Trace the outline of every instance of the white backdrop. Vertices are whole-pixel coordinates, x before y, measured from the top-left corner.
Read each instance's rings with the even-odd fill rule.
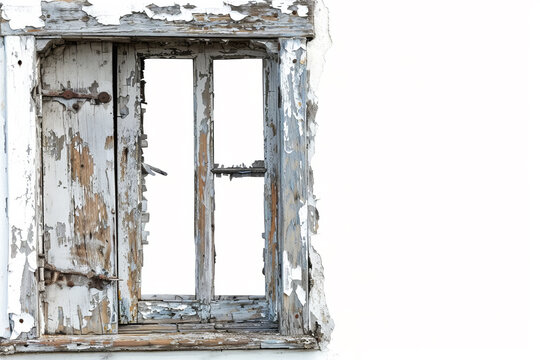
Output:
[[[39,359],[138,359],[142,358],[163,359],[284,359],[540,359],[540,1],[519,0],[405,0],[351,1],[327,0],[333,42],[320,83],[317,146],[313,166],[321,216],[319,234],[314,240],[322,255],[326,270],[326,292],[336,328],[328,351],[303,353],[279,351],[254,352],[98,354],[39,355]]]

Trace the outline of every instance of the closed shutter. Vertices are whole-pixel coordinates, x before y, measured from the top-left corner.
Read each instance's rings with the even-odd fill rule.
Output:
[[[43,99],[42,124],[43,136],[44,246],[42,278],[44,289],[41,298],[45,334],[101,334],[117,332],[117,314],[115,182],[115,142],[112,93],[113,85],[113,59],[112,44],[105,42],[92,42],[66,45],[54,49],[42,62],[41,74]]]

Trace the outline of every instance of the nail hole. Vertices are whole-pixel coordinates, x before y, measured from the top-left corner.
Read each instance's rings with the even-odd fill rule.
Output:
[[[297,15],[297,11],[295,9],[294,11],[293,9],[292,14],[296,16]]]
[[[22,60],[18,60],[18,65],[21,66],[22,64]]]
[[[293,59],[293,63],[296,63],[297,61],[297,59]]]
[[[22,323],[25,321],[21,318],[20,320],[19,318],[19,322]]]
[[[299,318],[299,314],[296,314],[295,317],[297,320]]]

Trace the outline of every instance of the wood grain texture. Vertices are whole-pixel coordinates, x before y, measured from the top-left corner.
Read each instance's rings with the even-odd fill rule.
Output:
[[[265,270],[266,296],[269,302],[270,319],[278,320],[281,295],[281,284],[279,254],[278,227],[278,210],[279,168],[280,159],[279,154],[279,135],[278,88],[278,63],[277,54],[264,59],[263,66],[264,110],[264,137],[265,165],[266,169],[264,187],[265,205],[264,209],[265,223]]]
[[[196,281],[196,297],[204,304],[209,304],[214,297],[215,252],[214,237],[214,176],[212,172],[213,164],[213,82],[212,59],[203,52],[198,54],[194,61],[194,102],[195,124],[195,231],[196,267],[195,271]],[[204,319],[208,315],[203,315]]]
[[[117,180],[118,190],[117,194],[118,238],[118,258],[119,262],[118,275],[121,280],[118,285],[119,303],[120,308],[119,319],[120,325],[137,322],[137,302],[141,294],[142,244],[142,231],[141,218],[142,204],[142,191],[140,181],[140,137],[141,133],[140,114],[140,74],[139,63],[134,45],[128,44],[120,44],[117,49],[117,80],[117,159]]]
[[[193,332],[191,333],[152,334],[146,335],[132,334],[72,336],[44,336],[38,339],[0,343],[0,353],[6,354],[13,353],[57,352],[123,351],[196,350],[231,350],[236,349],[249,350],[272,349],[318,349],[317,341],[312,336],[284,336],[272,332],[268,333],[218,332]]]
[[[39,213],[38,184],[39,161],[38,124],[36,116],[36,106],[33,96],[38,80],[35,50],[35,39],[30,36],[8,36],[4,38],[5,56],[5,87],[10,90],[5,92],[5,114],[6,122],[4,130],[8,133],[4,150],[7,154],[7,186],[9,191],[6,210],[9,223],[8,228],[9,257],[8,288],[8,312],[11,323],[11,338],[35,337],[38,333],[37,314],[37,280],[35,274],[37,267],[37,249],[39,230]]]
[[[57,36],[70,37],[93,36],[123,36],[176,37],[225,37],[229,38],[234,37],[272,38],[289,36],[310,37],[314,36],[313,21],[313,0],[295,0],[285,8],[279,6],[273,7],[273,0],[267,0],[235,6],[230,5],[230,10],[221,13],[199,12],[188,4],[162,7],[154,5],[149,0],[147,6],[134,13],[127,13],[120,17],[118,24],[104,24],[91,15],[91,7],[86,0],[56,1],[41,1],[44,26],[36,28],[30,27],[23,29],[11,29],[7,21],[0,22],[0,35],[11,35],[29,34],[37,36]],[[235,14],[241,15],[242,19],[235,18]]]
[[[282,302],[280,310],[280,333],[289,335],[300,334],[305,334],[309,332],[309,318],[307,293],[309,293],[308,256],[309,237],[308,239],[307,188],[308,170],[306,140],[307,71],[306,66],[306,39],[280,39],[279,87],[280,145],[279,218],[280,247],[281,251]]]
[[[113,104],[77,99],[47,98],[43,103],[43,176],[44,198],[44,248],[45,266],[48,270],[45,274],[45,292],[43,298],[44,325],[46,334],[94,334],[115,333],[117,329],[116,275],[116,238]],[[42,62],[42,89],[57,91],[69,89],[79,93],[96,94],[102,91],[112,94],[112,43],[79,43],[56,48]]]
[[[204,321],[217,322],[267,321],[269,317],[268,304],[266,298],[230,298],[232,299],[214,300],[209,304],[205,304],[199,300],[194,300],[187,299],[180,301],[162,301],[156,300],[139,302],[139,323],[192,323]]]

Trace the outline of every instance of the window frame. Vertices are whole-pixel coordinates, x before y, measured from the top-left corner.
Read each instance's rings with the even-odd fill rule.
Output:
[[[178,10],[167,7],[153,7],[156,18],[139,13],[121,15],[118,25],[101,23],[99,19],[85,12],[83,1],[68,3],[61,1],[41,2],[43,26],[10,29],[9,21],[0,21],[0,100],[8,105],[0,110],[0,128],[8,129],[0,134],[0,142],[6,153],[0,155],[0,180],[0,198],[7,211],[0,215],[0,230],[3,238],[10,238],[16,247],[4,244],[9,260],[0,259],[0,285],[8,289],[6,302],[0,302],[0,330],[8,329],[0,333],[0,353],[33,352],[212,349],[317,349],[322,342],[328,341],[333,324],[327,311],[322,290],[322,267],[317,253],[312,251],[309,239],[317,220],[309,163],[316,105],[312,99],[311,109],[307,97],[306,42],[314,36],[315,1],[299,0],[289,5],[273,6],[270,0],[254,5],[249,3],[234,8],[236,12],[247,16],[237,21],[226,14],[200,13],[195,15],[193,20],[166,20]],[[39,81],[40,57],[56,44],[62,44],[64,40],[85,41],[110,41],[124,45],[136,42],[179,38],[216,39],[230,40],[240,38],[267,45],[269,51],[278,55],[273,67],[272,86],[278,105],[274,115],[278,125],[271,130],[276,133],[277,153],[276,185],[272,185],[270,207],[278,212],[274,230],[278,247],[276,310],[280,315],[278,333],[207,331],[193,333],[149,334],[134,331],[130,334],[98,335],[43,335],[43,318],[38,299],[42,281],[43,230],[42,215],[40,106],[41,100]],[[128,100],[117,95],[118,112]],[[315,294],[310,298],[312,287]]]
[[[119,283],[119,294],[122,301],[119,317],[122,324],[167,323],[210,323],[221,322],[216,326],[223,326],[223,322],[249,322],[246,327],[254,326],[260,329],[275,330],[277,323],[277,301],[279,268],[277,236],[276,231],[277,217],[276,198],[272,206],[272,189],[277,187],[277,135],[274,131],[277,127],[277,101],[275,85],[277,54],[268,50],[277,47],[276,41],[267,41],[263,44],[250,41],[187,41],[149,42],[118,46],[117,53],[121,56],[117,71],[119,75],[118,90],[119,98],[136,99],[128,105],[130,111],[120,108],[117,122],[119,137],[117,160],[118,177],[119,267],[119,278],[133,277],[132,281]],[[196,284],[195,295],[154,296],[143,298],[140,289],[142,257],[128,257],[132,254],[141,254],[144,241],[144,214],[137,205],[142,201],[141,177],[140,168],[134,170],[133,165],[140,162],[143,112],[139,105],[144,102],[144,89],[137,86],[141,81],[143,60],[160,58],[192,59],[194,68],[195,178],[195,208]],[[264,134],[265,164],[264,184],[265,212],[265,296],[214,296],[214,238],[213,234],[214,190],[213,182],[216,170],[213,157],[213,61],[224,59],[261,59],[263,63],[262,71],[264,94]],[[122,74],[130,74],[134,72],[139,75],[134,82],[124,81]],[[133,182],[134,178],[139,178],[139,187]],[[129,172],[132,176],[122,176],[121,172]],[[129,272],[135,265],[137,273]],[[129,117],[121,114],[132,113]],[[125,196],[129,192],[129,199]]]

